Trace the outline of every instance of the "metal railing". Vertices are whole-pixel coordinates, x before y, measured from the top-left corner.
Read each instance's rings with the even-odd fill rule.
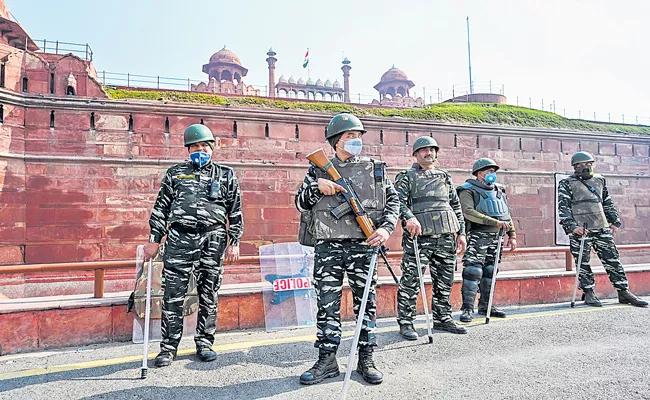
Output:
[[[27,273],[50,272],[94,271],[94,298],[104,298],[104,279],[106,270],[114,270],[129,269],[135,272],[136,260],[119,260],[117,261],[101,261],[23,265],[0,266],[0,274],[14,274]],[[523,247],[513,251],[509,250],[504,250],[504,255],[565,253],[565,265],[566,271],[572,271],[574,263],[569,247]],[[617,246],[618,250],[627,251],[631,251],[646,250],[650,249],[650,243],[638,244],[621,245]],[[243,265],[250,264],[260,264],[260,256],[242,256],[235,264]],[[402,257],[403,252],[388,252],[388,258],[394,259]]]
[[[93,51],[88,43],[83,44],[77,43],[47,40],[48,39],[38,39],[33,41],[41,47],[41,53],[65,54],[72,53],[82,58],[87,61],[93,61]]]

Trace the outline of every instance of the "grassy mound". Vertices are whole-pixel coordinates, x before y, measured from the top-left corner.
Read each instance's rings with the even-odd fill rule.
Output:
[[[143,91],[105,88],[111,99],[162,100],[172,102],[217,105],[224,106],[228,104],[235,107],[273,108],[327,113],[332,114],[347,112],[360,116],[394,117],[415,120],[426,120],[456,123],[487,124],[493,125],[550,128],[597,132],[627,134],[650,135],[650,126],[611,124],[568,119],[554,113],[516,106],[478,103],[443,103],[431,105],[421,108],[397,109],[370,107],[360,107],[352,104],[340,103],[290,101],[257,97],[222,96],[210,94],[167,91]]]

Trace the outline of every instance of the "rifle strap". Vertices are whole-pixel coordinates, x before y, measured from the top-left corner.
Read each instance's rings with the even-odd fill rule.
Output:
[[[384,179],[384,176],[383,171],[384,171],[382,163],[374,163],[374,174],[375,182],[378,183],[382,183]]]
[[[328,173],[329,168],[332,167],[333,164],[331,160],[326,164],[322,166],[324,167],[321,167],[321,170],[326,173]]]

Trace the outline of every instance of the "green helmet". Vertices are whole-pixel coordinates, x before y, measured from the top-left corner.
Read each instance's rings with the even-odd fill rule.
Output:
[[[414,141],[413,146],[412,155],[413,155],[419,150],[423,148],[430,147],[436,148],[435,149],[437,153],[439,151],[439,147],[435,139],[429,136],[423,136],[418,138]]]
[[[362,134],[366,132],[361,121],[354,115],[347,113],[342,113],[333,117],[328,124],[325,137],[332,147],[334,147],[341,134],[347,131],[360,131]]]
[[[202,124],[193,124],[188,127],[184,132],[184,146],[188,146],[195,143],[204,142],[215,142],[215,139],[212,133],[208,127]]]
[[[484,169],[491,167],[495,168],[495,170],[498,170],[499,168],[495,161],[489,158],[479,158],[473,165],[472,170],[472,174],[476,176],[478,172]]]
[[[579,163],[584,162],[594,162],[595,160],[592,154],[588,152],[584,151],[580,151],[576,153],[571,157],[571,165],[573,166]]]

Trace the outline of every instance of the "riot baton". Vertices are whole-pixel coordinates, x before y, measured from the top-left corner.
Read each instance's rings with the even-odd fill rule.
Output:
[[[145,379],[147,377],[148,369],[148,347],[149,335],[150,313],[151,288],[152,278],[152,270],[153,256],[149,261],[147,265],[147,280],[146,297],[145,310],[143,342],[143,358],[141,372],[141,379]]]
[[[341,393],[341,399],[345,400],[346,398],[349,382],[351,375],[354,358],[360,335],[370,289],[374,275],[376,264],[377,264],[379,248],[374,246],[363,295],[359,311],[357,317],[357,321],[346,369],[346,373]]]
[[[427,299],[424,281],[423,274],[421,267],[420,256],[419,248],[417,240],[417,236],[413,236],[414,251],[416,260],[416,264],[418,272],[420,284],[420,290],[422,295],[423,307],[426,318],[428,335],[428,340],[429,344],[433,343],[433,340],[431,322],[428,307]]]
[[[581,240],[579,254],[576,267],[575,279],[574,283],[572,300],[569,307],[574,308],[575,306],[575,302],[579,280],[579,274],[583,257],[584,246],[587,235],[587,225],[586,221],[583,225],[584,231]]]
[[[490,288],[489,299],[487,307],[485,324],[489,324],[490,320],[490,316],[492,307],[496,279],[500,257],[501,250],[503,239],[503,228],[500,228],[498,233],[499,237],[496,252],[491,284]]]

